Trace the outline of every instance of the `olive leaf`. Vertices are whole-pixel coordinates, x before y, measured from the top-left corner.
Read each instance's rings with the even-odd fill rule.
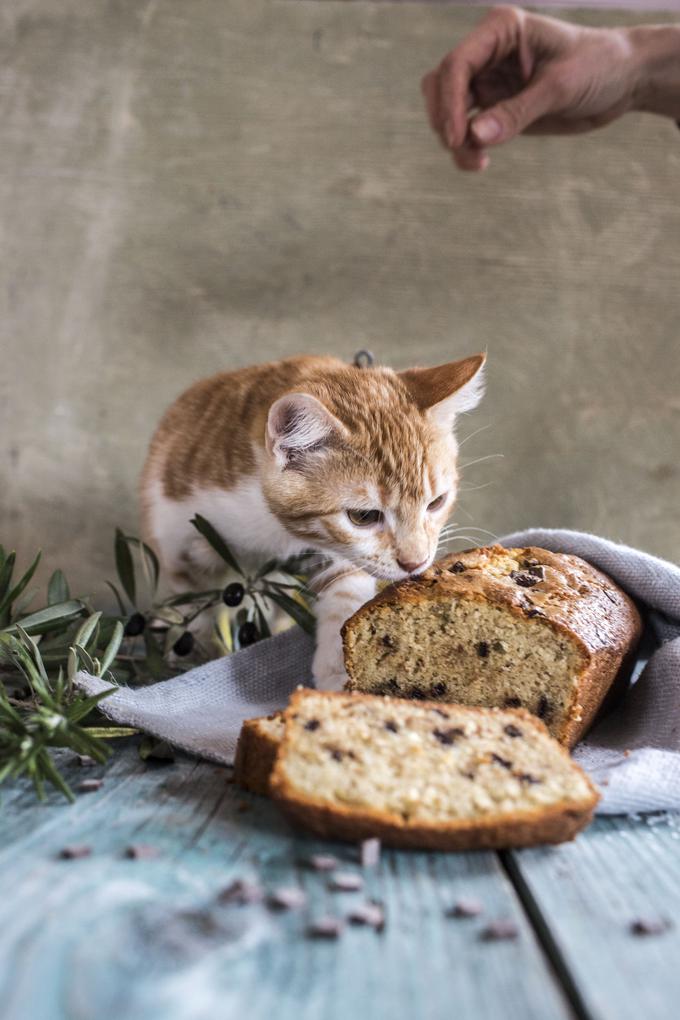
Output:
[[[224,540],[209,521],[197,513],[190,522],[208,542],[229,567],[243,577],[245,575],[228,546]]]
[[[315,618],[308,608],[286,594],[282,591],[279,591],[269,587],[266,593],[266,597],[270,599],[282,609],[307,633],[314,636],[316,627]]]
[[[51,576],[48,585],[48,596],[47,600],[49,606],[63,602],[68,601],[70,597],[69,586],[63,573],[60,569],[56,569]]]
[[[136,590],[134,564],[127,539],[121,530],[116,528],[114,548],[116,567],[121,584],[130,602],[135,606],[136,602]]]

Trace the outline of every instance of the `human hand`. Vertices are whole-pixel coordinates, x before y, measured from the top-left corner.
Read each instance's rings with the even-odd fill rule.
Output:
[[[488,165],[487,147],[503,143],[522,133],[574,134],[605,125],[634,107],[639,85],[640,62],[636,58],[636,36],[626,29],[585,28],[511,7],[494,8],[472,32],[444,58],[437,69],[424,76],[422,83],[430,124],[461,169],[482,170]]]

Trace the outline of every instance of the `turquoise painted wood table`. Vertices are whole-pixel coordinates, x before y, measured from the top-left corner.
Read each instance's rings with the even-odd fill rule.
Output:
[[[382,1020],[561,1020],[573,1016],[612,1020],[670,1020],[680,1013],[680,816],[597,820],[587,833],[565,846],[516,852],[444,854],[384,851],[377,866],[361,868],[356,847],[320,842],[293,830],[268,800],[244,794],[230,783],[230,770],[184,757],[165,765],[141,761],[134,739],[121,744],[106,767],[84,768],[64,757],[64,769],[72,783],[102,777],[100,789],[79,793],[73,806],[56,797],[37,805],[29,786],[18,783],[4,791],[0,819],[0,1017],[7,1020],[205,1020],[242,1017],[251,1020]],[[342,919],[368,899],[380,901],[386,914],[384,930],[348,924],[338,939],[311,938],[308,926],[325,915]],[[239,906],[223,893],[236,878],[255,883],[267,894],[290,887],[305,891],[305,903],[296,910],[274,910],[265,900]],[[335,854],[343,870],[362,874],[362,891],[338,892],[329,889],[329,874],[310,868],[310,854]],[[481,936],[486,925],[499,918],[514,922],[517,938],[488,941]],[[477,898],[484,911],[466,919],[446,915],[460,898]],[[672,922],[660,934],[633,934],[630,925],[637,919]],[[64,860],[63,849],[86,846],[89,855]]]

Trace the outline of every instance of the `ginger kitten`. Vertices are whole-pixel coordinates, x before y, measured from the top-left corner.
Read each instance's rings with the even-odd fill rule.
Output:
[[[440,533],[458,493],[457,444],[452,430],[457,415],[476,406],[482,395],[483,354],[433,368],[416,368],[398,373],[383,367],[360,368],[331,357],[301,356],[216,375],[190,386],[165,413],[152,440],[141,481],[144,538],[156,552],[172,586],[178,591],[218,586],[225,565],[189,522],[196,512],[206,517],[245,561],[287,557],[309,549],[321,553],[331,566],[324,572],[317,603],[317,646],[312,668],[318,689],[340,689],[346,679],[339,630],[346,619],[375,593],[376,579],[398,580],[428,568],[435,556]]]

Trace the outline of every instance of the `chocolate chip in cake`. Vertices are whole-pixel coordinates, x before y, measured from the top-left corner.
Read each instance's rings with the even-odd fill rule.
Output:
[[[489,653],[489,642],[485,641],[478,642],[476,647],[477,653],[479,657],[484,658],[488,657]]]
[[[545,574],[544,567],[538,564],[534,564],[527,567],[527,573],[528,573],[539,580],[545,580]]]
[[[58,857],[65,860],[71,860],[84,858],[90,856],[92,851],[90,845],[80,844],[75,844],[66,846],[60,850]]]
[[[497,764],[506,769],[512,769],[512,762],[495,753],[492,753],[491,756],[492,761]]]
[[[336,939],[343,933],[343,923],[337,918],[328,916],[320,918],[308,926],[307,931],[307,935],[312,938]]]
[[[662,934],[671,928],[670,922],[662,918],[641,917],[634,920],[630,923],[630,932],[635,935],[642,936]]]
[[[268,905],[275,910],[294,910],[302,908],[306,904],[307,898],[305,892],[297,886],[292,886],[288,887],[280,887],[274,890],[268,898]]]
[[[521,699],[515,696],[507,696],[504,701],[504,706],[510,708],[518,708],[522,706]]]
[[[431,695],[434,697],[442,697],[446,694],[447,690],[446,684],[440,681],[432,685],[431,690]]]
[[[390,648],[394,648],[394,640],[390,634],[386,634],[382,637],[381,642],[385,647]]]
[[[311,731],[315,731],[320,728],[321,724],[318,719],[309,719],[304,725],[305,730]]]
[[[386,720],[384,724],[384,728],[390,732],[397,733],[399,728],[397,724],[394,720]]]
[[[427,700],[427,694],[425,690],[419,687],[414,687],[410,693],[410,697],[416,700]]]
[[[337,748],[328,748],[329,752],[331,756],[335,761],[342,762],[344,755],[343,751]]]
[[[391,678],[387,680],[386,685],[388,690],[394,693],[398,693],[400,691],[400,687],[398,682],[396,678]]]
[[[509,724],[504,727],[504,731],[509,737],[513,738],[517,738],[523,736],[522,731],[518,727],[513,724]]]
[[[360,845],[360,858],[361,866],[365,868],[375,866],[380,862],[381,846],[380,838],[374,837],[362,841]]]
[[[438,729],[433,730],[433,735],[438,741],[444,745],[452,745],[458,737],[464,737],[465,733],[464,729],[460,727],[452,727],[446,730]]]
[[[545,616],[545,612],[534,606],[529,607],[525,610],[527,618],[532,618],[541,616]]]
[[[493,650],[500,653],[504,653],[508,650],[506,646],[501,640],[494,640],[492,644]]]
[[[440,708],[434,708],[433,711],[438,715],[442,717],[442,718],[449,719],[449,713],[446,711]]]
[[[511,579],[518,585],[527,588],[532,587],[538,583],[539,578],[532,575],[527,572],[523,572],[514,570],[510,572]]]
[[[329,882],[328,887],[331,891],[342,892],[354,892],[362,889],[364,883],[361,875],[351,872],[337,872]]]
[[[317,854],[312,856],[308,859],[308,863],[311,868],[316,871],[334,871],[339,862],[337,858],[331,855]]]
[[[483,907],[480,901],[471,897],[462,897],[450,908],[446,910],[445,916],[459,918],[471,918],[480,915],[483,911]]]
[[[518,926],[512,921],[507,919],[498,919],[490,922],[480,933],[480,938],[485,941],[509,940],[517,938],[519,934]]]
[[[521,782],[531,785],[540,784],[542,780],[534,776],[529,773],[519,773],[521,774],[516,774],[516,778]]]
[[[466,568],[464,564],[459,560],[454,563],[453,565],[448,568],[449,572],[458,574],[464,572]]]
[[[537,707],[536,713],[540,719],[550,719],[552,712],[549,700],[545,694],[542,694],[539,699]]]

